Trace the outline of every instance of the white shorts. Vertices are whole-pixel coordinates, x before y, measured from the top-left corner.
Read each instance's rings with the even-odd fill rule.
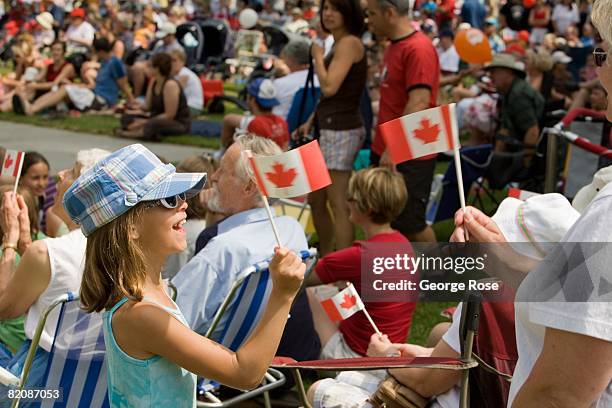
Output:
[[[323,359],[333,359],[352,358],[363,357],[354,351],[347,345],[341,332],[337,331],[327,342],[321,351],[320,358]]]
[[[87,109],[93,106],[95,101],[97,100],[98,104],[102,106],[106,105],[106,101],[100,96],[95,94],[91,89],[84,87],[73,85],[66,85],[65,88],[68,97],[72,103],[77,109],[82,111]]]
[[[343,408],[372,407],[368,400],[371,395],[375,392],[385,376],[380,377],[371,372],[363,371],[346,371],[341,373],[334,379],[329,378],[319,381],[314,396],[313,407],[330,408]],[[378,370],[384,372],[384,370]]]

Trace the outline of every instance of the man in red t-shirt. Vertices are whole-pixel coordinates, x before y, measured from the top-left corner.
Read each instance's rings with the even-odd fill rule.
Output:
[[[409,15],[410,9],[409,0],[388,0],[382,3],[377,0],[368,0],[368,19],[370,31],[382,38],[387,38],[391,41],[385,52],[383,64],[378,125],[408,114],[437,106],[440,70],[438,55],[430,39],[422,33],[415,31],[411,24]],[[408,193],[408,198],[405,208],[392,225],[413,242],[436,242],[435,234],[425,221],[425,214],[435,167],[436,155],[432,155],[398,164],[397,169],[404,177]],[[371,162],[375,165],[392,166],[384,141],[378,134],[373,141]]]
[[[226,148],[233,143],[234,135],[236,132],[240,133],[249,132],[272,140],[278,144],[283,150],[287,150],[289,139],[289,132],[287,123],[285,119],[272,113],[272,108],[280,103],[276,97],[276,91],[272,82],[270,79],[260,77],[252,80],[247,86],[247,103],[249,108],[250,114],[242,116],[241,115],[229,114],[224,117],[221,139],[221,145]]]
[[[407,194],[402,177],[386,168],[371,168],[357,172],[350,180],[347,195],[351,222],[361,227],[365,234],[366,241],[357,241],[350,247],[330,253],[319,260],[314,271],[305,281],[305,286],[311,286],[348,281],[354,285],[358,293],[362,293],[361,276],[362,253],[369,244],[388,243],[403,247],[412,252],[409,241],[400,233],[391,228],[390,222],[402,211]],[[316,293],[309,288],[309,298],[315,328],[321,341],[321,358],[348,358],[365,356],[371,336],[374,330],[363,312],[358,312],[337,325],[330,320],[321,305]],[[386,334],[392,342],[402,343],[406,341],[416,303],[412,302],[370,302],[365,297],[364,306],[381,332]]]

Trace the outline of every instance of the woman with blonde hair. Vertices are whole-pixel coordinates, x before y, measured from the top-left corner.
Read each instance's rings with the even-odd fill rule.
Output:
[[[270,266],[270,274],[273,284],[269,302],[259,324],[244,345],[235,353],[190,330],[179,308],[167,295],[167,288],[161,277],[161,270],[168,255],[184,250],[186,246],[184,225],[188,200],[198,194],[206,182],[206,173],[176,173],[173,165],[165,165],[143,145],[130,145],[115,152],[80,177],[66,194],[64,201],[65,208],[87,237],[86,263],[80,294],[84,309],[89,312],[104,312],[104,332],[108,370],[108,389],[110,405],[140,407],[175,406],[180,407],[195,406],[196,374],[241,389],[253,388],[259,384],[276,352],[292,302],[304,276],[305,266],[297,255],[284,248],[277,248]]]

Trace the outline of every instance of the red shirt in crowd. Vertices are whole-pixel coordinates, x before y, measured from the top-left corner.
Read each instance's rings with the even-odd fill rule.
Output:
[[[290,138],[287,122],[281,117],[270,113],[256,116],[250,121],[247,127],[248,131],[262,137],[268,138],[276,142],[284,151],[287,147]]]
[[[391,233],[384,233],[373,236],[366,243],[357,241],[350,247],[328,254],[318,261],[315,271],[320,280],[324,283],[330,283],[338,281],[350,281],[361,296],[361,261],[362,247],[367,243],[377,243],[386,242],[405,243],[409,241],[400,233],[396,231]],[[416,303],[410,302],[364,302],[364,306],[381,332],[389,337],[390,341],[394,343],[405,343],[411,323],[413,313],[416,307]],[[339,330],[342,334],[347,345],[354,351],[365,356],[369,342],[374,330],[363,312],[358,312],[349,318],[340,322]]]
[[[437,53],[430,39],[420,31],[415,31],[406,37],[393,41],[386,49],[383,62],[382,79],[380,90],[380,103],[378,119],[379,124],[401,117],[409,100],[408,93],[412,90],[419,87],[426,87],[431,90],[430,107],[435,107],[437,103],[437,97],[439,86],[440,65]],[[385,151],[385,144],[382,137],[375,137],[371,148],[373,152],[380,156]],[[435,154],[421,158],[423,160],[435,157]]]

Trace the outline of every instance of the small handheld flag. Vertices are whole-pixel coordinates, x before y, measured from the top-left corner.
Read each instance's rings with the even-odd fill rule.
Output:
[[[436,153],[453,150],[455,147],[459,147],[458,130],[455,114],[455,104],[449,104],[413,113],[384,123],[378,126],[379,134],[383,137],[392,161],[396,164],[409,160]]]
[[[392,161],[395,164],[436,153],[453,150],[460,201],[464,214],[466,210],[460,153],[459,135],[454,102],[452,103],[406,115],[384,123],[378,126],[378,131],[383,138]],[[466,229],[466,240],[468,238]]]
[[[297,148],[277,155],[267,156],[254,156],[250,150],[245,152],[267,212],[274,233],[279,246],[281,246],[281,240],[270,209],[267,197],[278,198],[291,198],[301,196],[313,191],[323,188],[332,183],[321,150],[316,140]]]
[[[316,140],[282,154],[271,156],[251,156],[250,160],[257,185],[264,196],[276,198],[291,198],[301,196],[313,191],[323,188],[331,184],[331,179],[318,143]]]
[[[349,283],[346,288],[329,298],[321,301],[321,305],[331,320],[335,322],[347,319],[355,313],[362,310],[373,327],[377,334],[381,334],[377,327],[368,313],[358,293],[353,285]]]
[[[24,152],[12,150],[6,150],[4,161],[2,167],[0,174],[1,176],[14,177],[15,181],[14,189],[13,193],[16,194],[16,192],[24,160]]]

